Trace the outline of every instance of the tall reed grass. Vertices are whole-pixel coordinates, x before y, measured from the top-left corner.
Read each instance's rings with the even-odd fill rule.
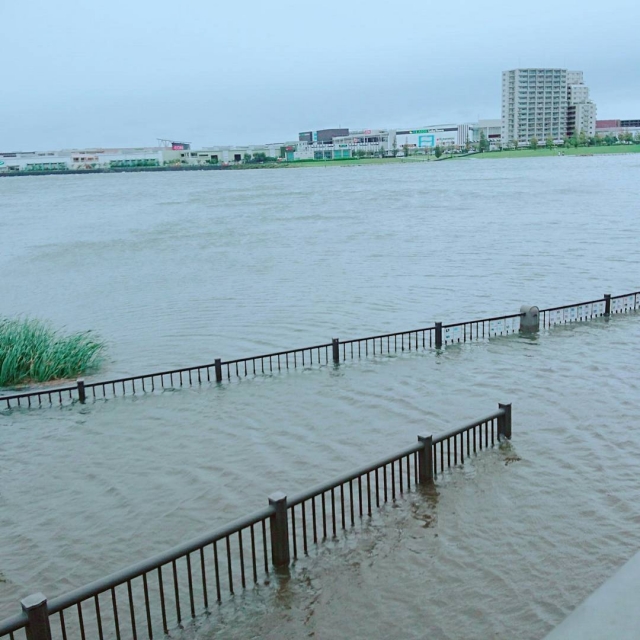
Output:
[[[14,386],[24,384],[72,378],[85,373],[98,367],[105,349],[104,343],[95,338],[88,331],[64,336],[41,320],[33,319],[0,319],[0,387]]]

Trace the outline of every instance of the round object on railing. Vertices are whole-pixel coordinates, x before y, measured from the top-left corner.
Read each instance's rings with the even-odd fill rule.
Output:
[[[521,315],[520,326],[521,331],[537,331],[539,328],[539,308],[536,306],[522,305],[520,311]]]

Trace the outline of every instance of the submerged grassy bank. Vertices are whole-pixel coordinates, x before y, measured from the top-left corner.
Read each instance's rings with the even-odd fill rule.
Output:
[[[98,367],[105,348],[104,343],[96,339],[88,331],[64,336],[42,321],[34,319],[0,319],[0,387],[4,387],[72,378],[85,373]]]

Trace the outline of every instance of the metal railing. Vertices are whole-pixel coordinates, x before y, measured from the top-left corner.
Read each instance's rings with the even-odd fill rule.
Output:
[[[0,622],[0,638],[42,640],[158,638],[211,609],[209,605],[222,602],[227,594],[259,584],[277,569],[286,568],[295,559],[362,522],[389,501],[394,501],[417,485],[429,485],[448,468],[465,462],[464,441],[466,437],[466,457],[511,436],[511,404],[500,404],[497,412],[437,437],[427,435],[418,437],[418,442],[382,459],[289,498],[281,492],[270,495],[268,506],[218,529],[49,601],[40,593],[21,600],[22,613]]]
[[[84,403],[88,399],[100,399],[202,384],[271,373],[291,369],[333,365],[359,358],[400,352],[443,348],[447,345],[485,340],[493,337],[511,335],[521,330],[522,312],[488,318],[449,324],[435,322],[435,326],[346,340],[334,339],[329,343],[225,361],[216,358],[213,363],[103,381],[86,382],[80,378],[76,384],[0,396],[0,404],[6,409],[78,402]],[[539,328],[548,329],[552,326],[640,310],[640,291],[612,297],[609,293],[600,299],[540,310]]]

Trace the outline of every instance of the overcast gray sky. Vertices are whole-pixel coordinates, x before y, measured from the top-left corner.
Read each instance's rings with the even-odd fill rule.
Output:
[[[99,146],[155,145],[158,137],[192,141],[196,146],[271,142],[296,139],[299,131],[337,126],[367,128],[420,125],[500,117],[501,70],[523,66],[549,66],[583,70],[600,118],[640,118],[640,49],[637,32],[637,0],[562,2],[547,0],[525,3],[512,0],[465,1],[401,0],[125,0],[0,0],[0,40],[2,87],[0,94],[0,151]]]

